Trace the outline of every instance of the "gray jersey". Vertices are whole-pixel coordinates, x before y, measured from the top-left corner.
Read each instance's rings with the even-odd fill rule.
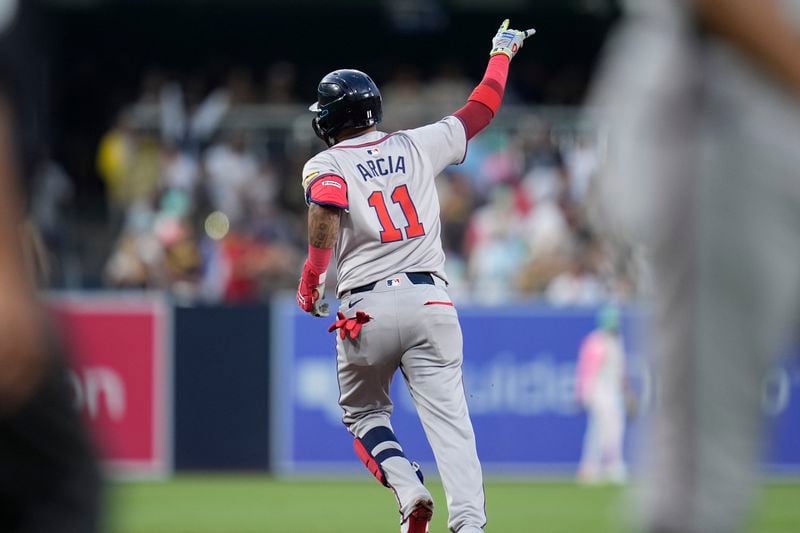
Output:
[[[337,297],[350,290],[385,278],[399,272],[430,272],[446,281],[444,270],[444,256],[440,235],[440,207],[434,179],[448,165],[461,163],[465,157],[467,142],[465,130],[459,118],[449,116],[438,122],[418,128],[388,134],[376,131],[344,141],[310,159],[303,168],[303,186],[306,190],[314,179],[326,175],[335,175],[344,179],[347,186],[348,207],[343,214],[335,251],[338,272]]]
[[[797,323],[800,306],[800,183],[797,178],[800,156],[796,148],[800,132],[800,103],[776,78],[730,42],[712,33],[703,33],[688,2],[641,1],[645,16],[633,16],[615,40],[597,91],[601,105],[607,106],[611,133],[609,172],[600,186],[605,189],[610,213],[620,217],[619,224],[643,242],[653,280],[649,301],[649,350],[659,393],[648,427],[641,504],[634,506],[643,513],[645,531],[730,532],[743,530],[757,476],[764,380],[772,356],[785,348],[788,334]],[[778,0],[785,18],[800,30],[800,0]]]

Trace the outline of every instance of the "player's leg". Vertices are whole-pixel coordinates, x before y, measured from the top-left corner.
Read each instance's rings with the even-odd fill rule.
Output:
[[[761,383],[770,358],[778,351],[796,314],[800,282],[796,265],[800,264],[800,217],[798,191],[791,192],[795,165],[775,169],[788,158],[779,152],[768,154],[771,144],[752,139],[733,150],[724,127],[714,135],[721,144],[711,150],[705,162],[715,168],[705,168],[676,225],[675,241],[658,248],[654,263],[657,295],[654,301],[655,372],[661,392],[654,416],[645,506],[649,532],[737,532],[744,522],[756,478],[761,428]],[[694,239],[690,246],[684,239]]]
[[[620,394],[608,391],[603,395],[607,396],[599,401],[596,415],[598,419],[598,444],[600,456],[600,479],[605,482],[622,483],[627,476],[623,459],[624,415],[623,399]]]
[[[609,473],[611,481],[615,483],[624,483],[629,478],[624,456],[624,451],[626,424],[626,416],[627,416],[624,397],[621,393],[616,400],[613,412],[613,434],[611,447],[612,451],[612,460],[609,466]]]
[[[431,502],[431,495],[423,484],[417,467],[408,460],[390,422],[392,404],[389,394],[390,385],[399,363],[399,349],[396,322],[393,316],[394,298],[391,293],[366,294],[359,308],[368,312],[374,319],[363,327],[357,341],[337,339],[338,376],[340,391],[339,403],[344,412],[343,421],[354,437],[354,451],[377,480],[394,492],[398,502],[403,522],[409,515],[418,501]]]
[[[791,138],[797,138],[794,132],[785,137],[779,129],[773,142],[762,138],[760,128],[745,133],[729,128],[727,112],[719,117],[718,132],[709,139],[709,154],[703,174],[698,229],[700,239],[697,308],[696,378],[697,412],[696,416],[698,521],[695,530],[705,532],[738,530],[743,527],[758,477],[758,459],[762,438],[762,386],[766,371],[777,359],[796,323],[800,289],[800,191],[797,186],[797,169],[800,162]]]
[[[449,296],[443,288],[431,286],[421,286],[412,291],[407,291],[400,306],[408,326],[402,330],[407,350],[402,358],[401,367],[435,457],[447,498],[450,530],[465,533],[481,532],[486,523],[485,500],[482,474],[476,448],[475,436],[469,416],[463,385],[461,368],[463,356],[462,334],[454,307],[440,304],[425,305],[426,302],[449,301]]]
[[[587,424],[583,442],[582,454],[578,474],[578,482],[590,484],[597,482],[600,470],[601,458],[602,454],[600,444],[598,424],[600,424],[595,408],[589,407],[587,411]]]

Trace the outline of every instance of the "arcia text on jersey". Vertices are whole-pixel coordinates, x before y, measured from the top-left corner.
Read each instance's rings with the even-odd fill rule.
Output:
[[[362,163],[358,163],[357,167],[364,181],[368,181],[372,179],[393,174],[406,173],[406,169],[404,155],[396,156],[388,155],[388,156],[366,161]]]

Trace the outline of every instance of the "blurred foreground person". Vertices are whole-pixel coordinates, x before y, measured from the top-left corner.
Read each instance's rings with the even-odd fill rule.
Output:
[[[580,349],[577,370],[577,387],[578,399],[587,412],[587,424],[580,467],[578,473],[578,481],[585,484],[606,483],[623,483],[626,478],[626,469],[623,457],[623,446],[626,414],[625,407],[626,384],[625,373],[625,352],[619,331],[620,321],[619,310],[611,304],[601,309],[598,315],[598,327],[585,338]]]
[[[19,96],[29,96],[29,80],[17,66],[22,62],[34,59],[20,49],[20,21],[11,21],[16,6],[5,0],[0,0],[0,146],[0,299],[0,530],[9,533],[92,533],[98,530],[99,475],[69,389],[64,366],[48,336],[35,295],[32,268],[33,261],[26,261],[26,251],[34,247],[27,241],[29,233],[22,219],[22,206],[17,177],[31,171],[25,156],[37,147],[30,145],[29,117]]]
[[[610,165],[604,195],[618,225],[645,249],[652,279],[650,342],[658,393],[646,446],[643,497],[644,526],[647,532],[724,533],[742,530],[752,501],[762,429],[760,402],[764,373],[789,340],[797,323],[800,295],[800,0],[641,0],[632,4],[630,16],[611,47],[611,56],[599,81],[596,103],[607,107],[611,130]]]

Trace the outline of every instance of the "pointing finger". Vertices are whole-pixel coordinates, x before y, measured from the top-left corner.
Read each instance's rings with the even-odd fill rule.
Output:
[[[501,33],[507,30],[509,26],[510,21],[507,17],[501,24],[498,30],[498,33]]]
[[[537,31],[533,28],[531,28],[529,29],[524,31],[524,39],[526,39],[529,37],[533,36],[536,32]]]

